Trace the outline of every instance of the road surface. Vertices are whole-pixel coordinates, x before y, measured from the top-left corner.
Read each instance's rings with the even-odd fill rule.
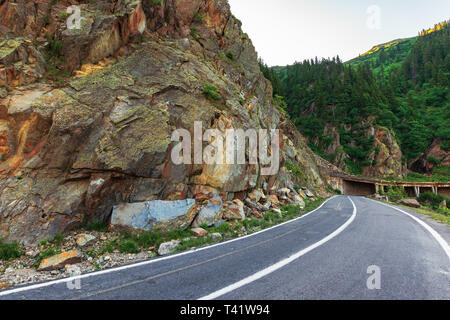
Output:
[[[296,220],[247,237],[194,251],[152,260],[129,266],[84,275],[79,279],[61,280],[3,291],[0,291],[0,299],[64,299],[75,300],[92,299],[101,300],[124,299],[189,300],[204,299],[237,300],[361,299],[450,299],[450,254],[448,243],[450,236],[450,227],[429,223],[423,225],[418,219],[375,201],[359,197],[338,196],[327,201],[317,210]]]

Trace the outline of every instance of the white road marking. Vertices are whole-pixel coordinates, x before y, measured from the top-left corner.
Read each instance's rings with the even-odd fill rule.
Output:
[[[244,279],[208,295],[201,298],[198,300],[210,300],[215,299],[226,294],[244,286],[262,278],[287,265],[298,259],[307,253],[313,250],[329,241],[338,235],[348,227],[354,220],[356,216],[357,211],[356,207],[354,203],[350,197],[347,198],[351,201],[353,207],[353,212],[351,217],[340,227],[332,233],[326,237],[312,245],[275,264],[260,271]]]
[[[72,282],[76,280],[88,278],[111,273],[125,270],[142,266],[148,265],[162,261],[170,260],[178,257],[213,248],[221,246],[245,239],[263,233],[304,218],[321,209],[325,204],[338,196],[333,196],[325,201],[316,209],[302,216],[266,229],[254,233],[249,235],[205,247],[199,248],[160,258],[124,266],[95,272],[77,276],[55,280],[43,283],[21,287],[0,292],[0,297],[8,295],[37,289],[47,287],[58,284]]]
[[[388,204],[378,201],[372,199],[368,199],[380,204],[389,207],[406,215],[413,219],[417,222],[429,232],[431,233],[431,234],[443,249],[447,255],[450,260],[450,247],[447,242],[443,239],[441,235],[430,226],[426,223],[420,219],[410,214],[405,211]]]

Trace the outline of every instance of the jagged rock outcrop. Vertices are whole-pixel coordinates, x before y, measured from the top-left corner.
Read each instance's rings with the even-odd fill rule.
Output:
[[[411,165],[411,170],[417,172],[428,174],[432,174],[434,166],[450,166],[450,153],[446,150],[442,148],[441,141],[439,139],[435,139],[429,148],[421,157],[414,161]]]
[[[362,175],[367,177],[394,178],[405,178],[407,170],[406,166],[403,162],[401,149],[393,132],[386,128],[374,125],[370,122],[362,124],[367,127],[365,137],[373,137],[373,143],[372,147],[373,151],[368,154],[364,162],[369,164],[362,167]],[[351,157],[345,152],[341,142],[341,138],[337,128],[329,125],[324,128],[324,135],[331,138],[331,142],[325,154],[333,157],[333,164],[338,168],[328,168],[332,171],[348,171],[347,160]],[[350,126],[347,130],[351,130]]]
[[[385,178],[383,177],[398,178],[405,178],[407,170],[406,166],[403,162],[401,149],[392,131],[383,127],[370,127],[368,134],[374,137],[374,151],[368,156],[368,160],[372,163],[371,165],[363,168],[363,176],[372,177],[378,177]]]
[[[238,197],[244,199],[246,193],[263,184],[266,190],[304,185],[318,194],[325,194],[325,185],[312,154],[303,138],[272,104],[272,87],[260,72],[254,47],[248,37],[242,33],[239,21],[232,16],[227,2],[219,0],[176,1],[161,1],[161,5],[146,1],[104,1],[97,3],[86,1],[61,1],[52,6],[50,1],[35,1],[33,7],[21,0],[0,2],[1,36],[9,41],[20,36],[39,38],[45,35],[62,46],[56,51],[49,52],[49,43],[37,44],[39,54],[46,58],[58,56],[57,70],[75,71],[87,63],[97,67],[61,82],[8,81],[5,92],[0,97],[0,238],[29,243],[64,232],[89,221],[109,219],[113,208],[117,204],[161,200],[206,199],[217,193],[226,202]],[[193,134],[195,120],[201,122],[204,128],[280,129],[280,171],[277,175],[266,177],[260,175],[261,165],[174,165],[170,158],[172,147],[171,134],[175,129],[184,128]],[[71,4],[81,4],[82,28],[77,32],[67,31],[65,23],[53,21]],[[220,98],[213,99],[203,92],[206,85],[214,86]],[[49,21],[43,28],[38,22],[44,13],[49,15]],[[97,64],[104,58],[112,59],[109,63]],[[28,19],[23,19],[23,15],[31,12]],[[293,174],[291,166],[298,168]]]

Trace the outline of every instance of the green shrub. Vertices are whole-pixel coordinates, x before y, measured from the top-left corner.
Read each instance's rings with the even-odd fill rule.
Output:
[[[137,239],[136,239],[138,244],[143,247],[149,247],[161,241],[162,237],[159,232],[157,234],[150,232],[145,232],[137,237]]]
[[[234,53],[230,51],[229,50],[226,54],[226,57],[232,61],[235,59]]]
[[[204,13],[203,13],[198,12],[194,13],[194,22],[199,23],[204,23],[206,16],[206,14]]]
[[[59,233],[57,234],[56,234],[53,240],[53,241],[56,245],[57,246],[61,246],[62,243],[64,239],[64,235],[63,235]]]
[[[161,0],[151,0],[150,2],[150,6],[152,7],[161,6],[162,4]]]
[[[17,258],[19,258],[23,253],[19,246],[17,242],[7,243],[3,242],[2,238],[1,240],[0,238],[0,260],[11,260]]]
[[[419,202],[426,205],[430,205],[434,209],[438,209],[441,203],[445,200],[447,201],[447,208],[449,207],[450,201],[450,197],[445,196],[437,194],[435,194],[432,192],[425,192],[419,196]]]
[[[427,159],[427,161],[435,165],[440,165],[442,163],[442,159],[439,159],[432,156],[429,156]]]
[[[399,187],[389,187],[387,192],[386,195],[388,196],[389,200],[389,201],[396,202],[402,199],[408,198],[408,196],[404,189]]]
[[[121,253],[139,253],[140,251],[139,247],[134,240],[122,240],[119,244],[119,249]]]
[[[213,85],[207,83],[203,89],[203,94],[204,94],[211,99],[217,101],[219,101],[223,98],[222,97],[218,91],[218,88]]]
[[[108,231],[108,224],[107,222],[99,221],[94,221],[87,223],[83,228],[84,230],[89,231],[93,231],[104,232]]]

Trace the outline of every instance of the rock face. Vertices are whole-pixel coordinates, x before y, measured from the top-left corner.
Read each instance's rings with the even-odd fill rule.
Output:
[[[135,202],[149,202],[159,200],[186,200],[196,193],[198,201],[208,199],[217,189],[224,202],[266,184],[268,188],[293,187],[300,184],[320,194],[326,194],[325,185],[314,158],[304,139],[272,103],[272,88],[260,71],[255,50],[250,40],[242,33],[240,22],[232,16],[227,2],[222,0],[161,1],[161,5],[139,0],[107,1],[46,1],[2,0],[0,6],[0,79],[7,86],[0,94],[0,239],[30,243],[51,237],[90,221],[108,221],[114,208],[115,221],[121,203],[129,218],[126,222],[145,229],[153,225],[148,214],[144,220],[133,220],[131,212],[148,212],[148,208]],[[174,129],[185,129],[193,135],[195,121],[201,122],[204,129],[280,129],[280,172],[272,176],[261,176],[261,164],[174,165],[170,156],[175,143],[170,140]],[[81,9],[81,29],[69,31],[61,17],[70,4],[78,4]],[[195,214],[188,213],[181,221],[168,226],[184,227],[190,224]],[[206,85],[217,87],[216,100],[203,92]],[[303,175],[293,175],[286,167],[287,162],[301,169]],[[70,73],[83,69],[78,77],[59,78],[60,73]],[[34,82],[43,75],[42,65],[47,76],[55,81]],[[13,66],[14,71],[4,71]]]
[[[376,177],[380,177],[405,178],[407,169],[402,162],[402,154],[401,149],[395,137],[391,131],[386,128],[380,127],[376,127],[369,129],[372,131],[374,138],[374,144],[375,150],[368,156],[368,161],[372,162],[373,165],[363,168],[363,176]]]
[[[195,199],[187,199],[176,201],[154,201],[138,203],[122,204],[114,207],[111,219],[111,229],[114,230],[131,228],[139,230],[148,231],[152,229],[171,230],[184,229],[191,225],[196,213]]]
[[[366,127],[366,138],[373,137],[373,151],[367,155],[365,160],[368,165],[362,167],[362,175],[367,177],[394,178],[404,178],[407,172],[407,168],[402,162],[402,154],[401,149],[395,136],[388,128],[373,125],[368,119],[367,123],[362,123],[357,125]],[[333,164],[335,168],[330,167],[327,171],[348,171],[347,163],[345,162],[349,159],[349,155],[345,152],[340,140],[341,138],[337,128],[329,125],[324,128],[324,135],[328,136],[333,140],[325,154],[333,157]],[[330,165],[322,163],[321,167]],[[320,158],[318,162],[324,162]],[[346,129],[351,131],[351,127]],[[333,186],[333,182],[328,182]]]

